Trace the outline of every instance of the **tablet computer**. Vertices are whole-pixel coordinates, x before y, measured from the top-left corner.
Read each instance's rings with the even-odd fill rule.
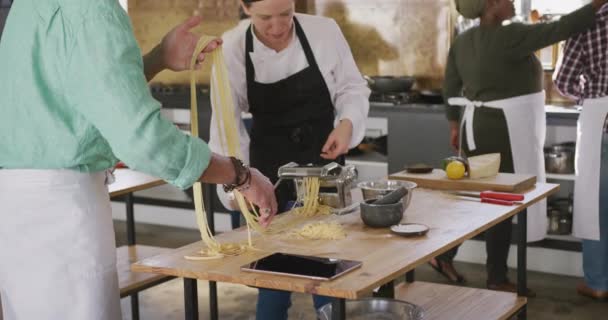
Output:
[[[246,271],[289,276],[326,281],[334,279],[361,266],[362,262],[358,261],[318,257],[283,253],[273,253],[273,254],[250,263],[241,267],[241,270]]]

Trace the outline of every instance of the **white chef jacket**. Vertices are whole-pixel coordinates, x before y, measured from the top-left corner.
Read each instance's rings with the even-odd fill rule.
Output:
[[[350,144],[351,148],[359,144],[364,137],[366,120],[369,109],[369,89],[356,65],[348,44],[337,24],[331,18],[302,14],[295,14],[307,38],[331,96],[336,115],[335,124],[344,119],[349,119],[353,125],[353,134]],[[249,149],[250,139],[241,117],[241,112],[249,112],[245,60],[245,38],[247,30],[251,23],[249,19],[245,19],[237,26],[223,35],[223,49],[234,101],[236,122],[238,127],[243,161],[249,164]],[[258,39],[253,31],[253,51],[250,55],[255,71],[255,81],[262,83],[273,83],[286,78],[308,67],[308,63],[294,26],[292,39],[287,48],[278,52],[266,46]],[[218,133],[217,122],[212,115],[209,146],[215,152],[225,155]]]

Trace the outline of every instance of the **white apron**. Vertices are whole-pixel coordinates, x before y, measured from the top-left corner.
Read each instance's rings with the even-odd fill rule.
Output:
[[[576,177],[574,189],[574,199],[573,232],[574,236],[585,239],[594,240],[599,240],[600,236],[599,204],[601,151],[602,147],[602,139],[604,123],[608,112],[608,98],[598,98],[585,100],[582,111],[579,117],[577,129],[577,138],[575,164],[576,170]]]
[[[543,149],[545,140],[546,126],[545,103],[545,91],[506,99],[485,102],[473,101],[461,97],[448,99],[448,103],[452,105],[465,106],[465,112],[462,120],[467,134],[467,144],[470,150],[476,150],[474,138],[473,125],[474,112],[475,108],[480,106],[502,109],[505,115],[508,128],[515,173],[520,174],[531,174],[537,176],[537,182],[545,182],[546,178]],[[546,236],[547,220],[546,199],[528,208],[528,221],[527,238],[529,242],[542,240]]]
[[[4,320],[57,320],[112,320],[121,319],[114,235],[108,191],[105,183],[107,178],[105,172],[87,174],[68,170],[18,170],[0,169],[0,293],[3,305]]]

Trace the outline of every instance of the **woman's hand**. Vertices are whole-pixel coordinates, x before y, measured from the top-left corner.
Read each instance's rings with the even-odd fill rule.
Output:
[[[325,159],[332,160],[336,159],[339,156],[348,152],[350,143],[352,136],[353,127],[351,121],[347,119],[342,119],[338,125],[330,134],[325,144],[322,149],[321,157]]]
[[[254,168],[250,168],[251,175],[251,179],[249,187],[241,192],[244,197],[259,208],[260,212],[260,224],[265,227],[268,226],[277,212],[277,201],[274,192],[274,188],[270,180]]]
[[[455,151],[459,153],[460,143],[459,138],[460,130],[458,122],[454,121],[450,121],[450,144]]]

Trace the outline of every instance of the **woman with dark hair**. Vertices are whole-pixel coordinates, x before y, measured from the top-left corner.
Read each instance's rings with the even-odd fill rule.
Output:
[[[448,117],[451,123],[451,144],[457,149],[462,147],[465,155],[470,156],[488,153],[501,153],[500,172],[536,175],[539,183],[545,180],[543,149],[545,134],[545,94],[543,90],[543,69],[535,55],[535,51],[584,31],[594,25],[595,13],[607,0],[593,0],[591,4],[564,16],[557,22],[528,25],[520,23],[504,24],[515,14],[512,0],[455,0],[458,12],[467,19],[480,19],[480,25],[459,35],[450,48],[445,75],[444,94],[449,104]],[[508,219],[486,231],[487,271],[487,287],[494,290],[515,291],[517,287],[507,279],[507,263],[512,231],[512,219]],[[546,204],[542,202],[527,209],[528,217],[527,241],[538,241],[545,237],[546,229]],[[453,280],[462,280],[451,264],[457,250],[452,250],[432,261],[432,265]],[[463,129],[460,137],[460,109],[454,106],[465,106],[461,122]]]
[[[229,74],[235,107],[235,117],[239,126],[241,147],[244,158],[275,182],[277,178],[277,171],[280,166],[290,162],[321,165],[332,161],[343,162],[343,155],[363,139],[369,104],[369,90],[355,63],[349,47],[337,24],[329,18],[295,13],[295,0],[242,0],[242,9],[249,18],[223,36],[225,60]],[[286,319],[291,297],[288,292],[260,289],[257,311],[257,319]],[[296,199],[293,183],[283,183],[278,186],[276,193],[280,209],[288,210],[288,202]],[[210,145],[213,151],[221,152],[222,146],[215,120],[211,120]],[[240,112],[252,113],[252,124],[250,134],[244,127]],[[224,192],[218,189],[220,197],[226,206],[235,209]],[[319,307],[329,300],[325,298],[314,297],[315,306]]]

